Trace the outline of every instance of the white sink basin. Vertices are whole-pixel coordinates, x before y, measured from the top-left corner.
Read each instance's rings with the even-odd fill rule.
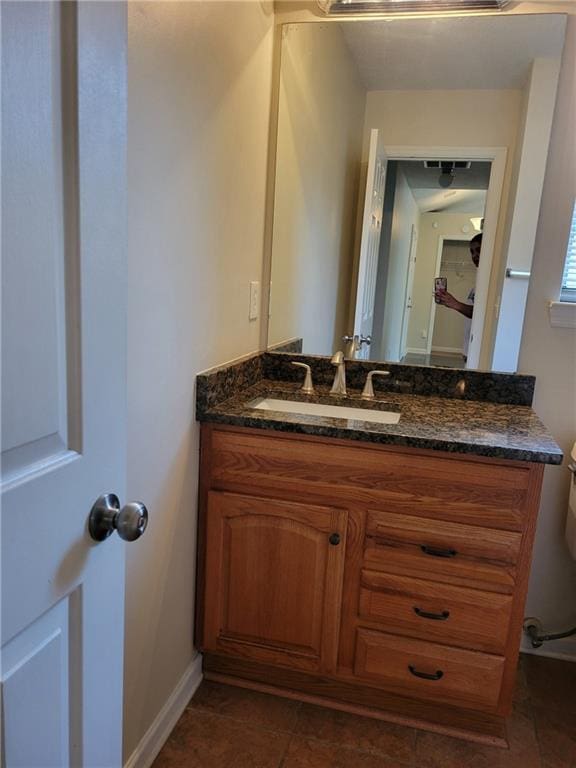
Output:
[[[384,411],[367,408],[361,408],[319,403],[290,401],[272,398],[258,398],[250,403],[249,406],[259,410],[334,418],[385,424],[398,424],[401,414],[393,411]]]

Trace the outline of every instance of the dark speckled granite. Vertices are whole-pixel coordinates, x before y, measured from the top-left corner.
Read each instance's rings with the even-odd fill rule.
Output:
[[[351,360],[346,362],[346,374],[348,385],[353,389],[362,389],[368,371],[378,369],[390,371],[391,377],[374,379],[374,388],[384,393],[395,392],[482,401],[519,405],[532,405],[536,377],[528,375],[489,372],[472,370],[386,363],[381,364],[370,361]],[[276,353],[264,353],[264,377],[271,380],[301,381],[302,371],[290,364],[296,360],[311,365],[314,383],[331,385],[335,370],[328,357]]]
[[[399,445],[540,463],[560,464],[563,458],[561,450],[528,404],[518,404],[515,400],[531,399],[534,377],[521,376],[518,390],[514,393],[511,382],[501,383],[497,377],[516,378],[510,375],[436,369],[447,375],[426,384],[424,374],[437,370],[415,366],[391,365],[379,366],[391,371],[391,385],[387,379],[373,381],[378,398],[373,407],[401,412],[400,423],[393,425],[256,410],[247,404],[255,398],[269,395],[279,398],[367,407],[359,398],[360,384],[364,383],[365,371],[377,368],[376,364],[353,361],[347,363],[349,397],[336,398],[328,394],[334,370],[327,359],[313,358],[317,393],[312,396],[305,396],[299,388],[304,372],[289,365],[290,359],[309,360],[300,355],[280,355],[265,353],[199,375],[197,381],[197,419],[201,421],[378,443]],[[498,402],[506,390],[513,404]],[[465,383],[464,391],[454,389],[462,379]],[[483,381],[478,376],[487,376],[489,381]],[[399,387],[400,382],[410,386]]]
[[[279,352],[293,354],[301,354],[303,346],[303,338],[295,338],[288,341],[283,342],[279,344],[268,348],[268,352]]]
[[[198,420],[204,420],[200,417],[206,410],[228,398],[251,387],[263,378],[264,374],[263,363],[263,356],[258,353],[240,359],[231,363],[212,369],[198,375],[196,379],[196,411]]]

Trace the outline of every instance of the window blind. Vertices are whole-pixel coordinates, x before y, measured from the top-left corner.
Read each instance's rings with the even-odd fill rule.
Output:
[[[566,260],[562,283],[560,300],[563,301],[576,303],[576,201],[575,201],[568,244]]]

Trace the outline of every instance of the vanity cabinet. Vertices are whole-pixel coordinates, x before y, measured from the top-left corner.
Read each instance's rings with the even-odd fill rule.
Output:
[[[531,552],[544,465],[253,429],[203,424],[202,433],[197,641],[203,652],[206,677],[275,692],[492,743],[505,743],[504,720],[511,707]]]

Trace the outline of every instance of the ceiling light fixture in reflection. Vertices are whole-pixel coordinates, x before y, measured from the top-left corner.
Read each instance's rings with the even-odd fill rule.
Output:
[[[453,167],[449,168],[443,168],[438,180],[440,187],[444,188],[448,188],[453,184],[455,177],[455,171]]]
[[[326,15],[367,14],[390,15],[401,13],[427,13],[463,11],[501,10],[510,0],[317,0],[319,6]]]

